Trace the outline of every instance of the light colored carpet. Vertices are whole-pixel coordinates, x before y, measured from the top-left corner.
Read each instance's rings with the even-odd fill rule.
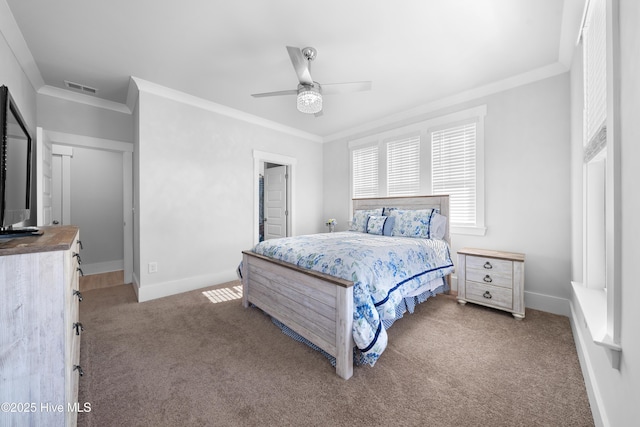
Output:
[[[320,354],[284,335],[259,309],[243,309],[240,300],[214,303],[200,290],[138,304],[130,284],[85,292],[80,314],[85,330],[82,337],[81,364],[85,374],[80,383],[79,403],[91,402],[91,412],[79,414],[79,426],[299,426],[384,425],[423,426],[592,426],[593,422],[568,318],[528,309],[524,321],[515,321],[510,314],[469,304],[461,307],[451,296],[437,296],[418,306],[415,313],[397,321],[389,331],[389,347],[374,367],[355,367],[353,376],[348,382],[336,376],[333,366]]]

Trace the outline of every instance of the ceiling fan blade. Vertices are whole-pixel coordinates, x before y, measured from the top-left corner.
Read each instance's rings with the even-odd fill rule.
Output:
[[[337,83],[331,84],[321,84],[323,94],[335,94],[352,92],[363,91],[371,90],[372,86],[372,81],[362,81],[360,82]]]
[[[313,85],[313,80],[310,73],[309,66],[309,62],[302,53],[301,49],[296,47],[286,46],[288,52],[295,71],[301,84]]]
[[[293,95],[297,95],[298,91],[296,89],[292,90],[288,90],[278,91],[263,93],[252,94],[251,96],[254,97],[268,97],[272,96]]]

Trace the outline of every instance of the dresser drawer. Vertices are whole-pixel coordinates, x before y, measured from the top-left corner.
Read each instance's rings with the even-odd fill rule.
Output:
[[[512,310],[513,306],[513,292],[511,288],[500,287],[487,284],[470,281],[465,282],[466,299],[470,301],[503,309]]]

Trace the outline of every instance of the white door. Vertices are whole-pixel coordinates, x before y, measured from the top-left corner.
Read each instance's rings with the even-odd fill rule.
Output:
[[[287,193],[287,166],[277,166],[265,170],[264,187],[264,240],[288,236],[286,227],[287,223],[287,199],[286,201]]]

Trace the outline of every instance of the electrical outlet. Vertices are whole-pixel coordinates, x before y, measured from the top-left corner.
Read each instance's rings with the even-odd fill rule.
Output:
[[[149,262],[148,265],[148,272],[151,273],[156,273],[158,270],[158,263],[156,262]]]

